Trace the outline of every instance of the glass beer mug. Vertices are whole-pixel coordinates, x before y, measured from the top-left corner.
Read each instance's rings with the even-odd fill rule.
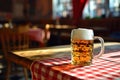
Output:
[[[74,65],[86,66],[91,64],[92,63],[92,59],[95,58],[97,58],[101,56],[104,52],[104,42],[103,38],[102,38],[98,36],[94,36],[94,33],[92,29],[89,29],[80,28],[76,29],[73,29],[71,33],[71,49],[72,47],[71,56],[71,63]],[[101,49],[99,54],[95,56],[93,56],[93,48],[94,40],[96,39],[100,40],[101,44]]]

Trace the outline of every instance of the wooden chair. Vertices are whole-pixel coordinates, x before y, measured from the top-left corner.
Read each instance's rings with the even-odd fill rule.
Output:
[[[9,55],[8,52],[14,50],[19,50],[28,49],[29,47],[29,38],[27,34],[25,33],[27,32],[18,32],[20,31],[16,28],[11,29],[9,28],[4,28],[0,29],[0,39],[2,40],[0,40],[2,44],[2,49],[4,53],[4,56],[7,62],[7,66],[6,75],[5,79],[8,80],[9,80],[9,78],[11,70],[12,66],[11,68],[12,65],[11,64],[16,62],[13,62],[19,59],[17,59],[13,56],[14,57],[10,57],[10,53]],[[23,67],[24,74],[25,76],[25,80],[28,80],[27,71],[27,69]],[[19,61],[15,64],[20,65],[19,62]],[[23,66],[22,64],[21,66]]]

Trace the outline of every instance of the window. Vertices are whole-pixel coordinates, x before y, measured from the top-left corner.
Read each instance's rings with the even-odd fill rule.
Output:
[[[89,0],[87,4],[84,9],[83,14],[83,19],[90,18],[100,18],[115,17],[120,17],[120,0]]]
[[[71,0],[53,0],[52,4],[53,2],[52,7],[53,5],[53,19],[60,18],[71,18],[72,16],[72,5]]]

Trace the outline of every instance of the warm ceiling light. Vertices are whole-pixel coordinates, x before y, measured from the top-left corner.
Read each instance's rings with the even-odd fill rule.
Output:
[[[4,24],[5,28],[8,28],[10,26],[8,25],[10,24],[6,23]]]

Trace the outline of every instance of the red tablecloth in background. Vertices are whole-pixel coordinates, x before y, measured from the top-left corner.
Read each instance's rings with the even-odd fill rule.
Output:
[[[119,52],[115,52],[102,55],[104,56],[98,59],[94,60],[93,59],[93,64],[89,66],[79,67],[81,66],[74,66],[70,64],[70,58],[67,57],[63,58],[54,58],[38,61],[34,61],[32,65],[31,66],[32,80],[82,80],[80,79],[85,80],[120,80],[120,50]]]
[[[45,36],[47,40],[48,39],[50,38],[50,32],[44,33],[46,32],[42,29],[38,28],[36,29],[29,29],[28,35],[29,35],[30,40],[34,41],[39,42],[40,47],[43,46],[44,46],[45,40]]]
[[[43,42],[44,36],[45,38],[45,34],[43,30],[41,29],[29,29],[29,33],[30,39],[35,40],[39,42]]]

